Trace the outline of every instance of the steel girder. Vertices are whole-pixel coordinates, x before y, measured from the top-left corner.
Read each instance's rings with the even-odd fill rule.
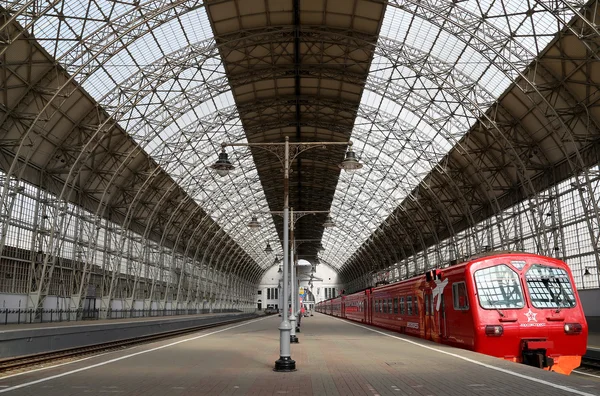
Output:
[[[409,1],[409,3],[410,3],[410,2]],[[407,2],[407,4],[408,4],[408,3]],[[557,2],[557,4],[558,4],[558,3]]]

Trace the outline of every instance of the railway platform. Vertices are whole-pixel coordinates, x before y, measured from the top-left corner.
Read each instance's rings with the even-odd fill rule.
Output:
[[[153,323],[169,321],[173,321],[188,320],[192,318],[225,316],[238,313],[244,313],[240,312],[225,313],[213,313],[186,315],[157,316],[147,317],[142,317],[115,319],[96,319],[90,320],[68,321],[67,320],[61,321],[37,323],[28,323],[0,325],[0,333],[27,330],[32,330],[52,328],[82,328],[99,325],[101,326],[136,323]]]
[[[82,347],[127,339],[131,339],[193,328],[204,325],[218,323],[225,320],[250,318],[259,315],[253,312],[245,313],[238,312],[169,316],[102,320],[21,324],[12,324],[0,326],[0,360],[22,356],[53,352],[73,348]]]
[[[590,377],[566,376],[478,354],[319,314],[303,320],[299,344],[292,344],[292,358],[297,362],[297,371],[290,373],[273,372],[273,366],[279,355],[279,316],[269,316],[160,341],[60,365],[3,377],[0,381],[0,393],[20,395],[104,395],[108,393],[128,395],[334,395],[537,395],[600,395],[600,379]]]

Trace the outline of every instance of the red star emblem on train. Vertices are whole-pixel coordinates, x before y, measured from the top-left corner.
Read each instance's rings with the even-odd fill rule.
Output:
[[[527,313],[524,313],[528,320],[528,322],[535,321],[533,322],[537,322],[537,321],[536,317],[537,313],[533,313],[530,308]]]

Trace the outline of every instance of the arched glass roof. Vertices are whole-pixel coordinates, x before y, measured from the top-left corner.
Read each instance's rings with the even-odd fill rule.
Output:
[[[182,1],[121,2],[68,0],[44,5],[44,10],[32,14],[29,3],[10,2],[3,5],[40,44],[100,105],[117,124],[263,268],[271,266],[274,258],[262,251],[268,240],[280,255],[280,221],[266,212],[278,210],[281,178],[276,160],[243,149],[227,150],[237,170],[221,180],[209,169],[220,149],[220,142],[282,141],[284,135],[303,141],[352,139],[355,150],[365,167],[354,175],[336,174],[323,182],[331,192],[319,196],[318,186],[312,186],[300,176],[335,167],[336,153],[313,161],[308,155],[293,165],[298,175],[296,204],[306,210],[330,210],[337,227],[324,230],[317,222],[304,227],[305,234],[322,240],[325,251],[320,255],[339,270],[406,199],[410,198],[453,148],[460,147],[462,139],[518,79],[531,72],[526,69],[556,37],[583,4],[485,0],[453,2],[392,0],[380,14],[326,8],[326,1],[303,1],[298,22],[287,5],[267,11],[264,0],[253,0],[255,11],[245,11],[238,0],[220,2]],[[258,215],[264,225],[258,233],[245,227],[253,215]],[[296,53],[291,33],[296,29],[301,32]],[[354,0],[357,9],[376,2]],[[313,105],[320,113],[314,117],[306,115]],[[340,37],[351,37],[340,44]]]

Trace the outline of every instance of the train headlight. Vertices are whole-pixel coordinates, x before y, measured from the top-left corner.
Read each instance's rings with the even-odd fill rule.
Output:
[[[501,325],[486,325],[485,330],[486,335],[489,336],[502,336],[503,334],[503,326]]]
[[[566,323],[564,326],[564,330],[566,334],[572,335],[576,335],[581,334],[582,330],[582,325],[578,323]]]

